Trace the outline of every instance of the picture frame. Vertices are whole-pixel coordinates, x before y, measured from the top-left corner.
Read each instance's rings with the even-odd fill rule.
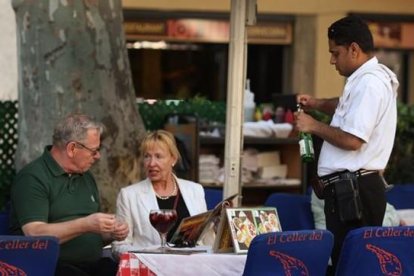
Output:
[[[222,216],[213,248],[214,253],[218,253],[233,252],[238,254],[241,253],[247,253],[250,244],[254,237],[260,234],[271,232],[275,232],[282,231],[282,229],[276,208],[272,207],[262,207],[248,208],[243,207],[239,208],[227,208],[222,211]]]

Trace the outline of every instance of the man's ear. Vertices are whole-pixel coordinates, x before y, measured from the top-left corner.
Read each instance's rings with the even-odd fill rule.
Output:
[[[352,42],[349,47],[351,51],[352,55],[353,58],[357,58],[359,55],[361,51],[361,49],[359,45],[355,42]]]
[[[76,148],[76,146],[75,142],[69,142],[68,144],[67,142],[66,148],[66,152],[69,158],[70,156],[70,158],[74,157],[74,153]]]

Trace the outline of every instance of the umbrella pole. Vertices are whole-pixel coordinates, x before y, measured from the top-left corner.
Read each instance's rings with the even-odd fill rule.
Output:
[[[247,37],[246,30],[247,8],[249,0],[231,0],[230,27],[229,50],[228,84],[227,91],[226,126],[225,146],[224,169],[225,173],[224,184],[224,198],[236,193],[241,194],[241,154],[243,147],[243,136],[242,129],[243,125],[244,99],[244,93],[246,74],[247,52]],[[241,196],[235,206],[241,205]],[[254,6],[256,1],[253,0]]]

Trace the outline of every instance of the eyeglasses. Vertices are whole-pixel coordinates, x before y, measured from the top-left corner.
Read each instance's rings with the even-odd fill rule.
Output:
[[[94,149],[90,148],[83,144],[77,141],[74,141],[74,143],[89,151],[92,155],[93,156],[95,156],[98,152],[99,154],[100,148],[99,146],[97,149]]]

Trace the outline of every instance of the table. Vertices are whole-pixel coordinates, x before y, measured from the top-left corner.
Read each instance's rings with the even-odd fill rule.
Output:
[[[169,276],[173,275],[188,276],[222,276],[239,276],[243,274],[244,267],[246,260],[246,255],[226,254],[220,254],[200,253],[188,255],[176,254],[159,254],[137,253],[123,253],[120,257],[120,261],[117,276]]]

